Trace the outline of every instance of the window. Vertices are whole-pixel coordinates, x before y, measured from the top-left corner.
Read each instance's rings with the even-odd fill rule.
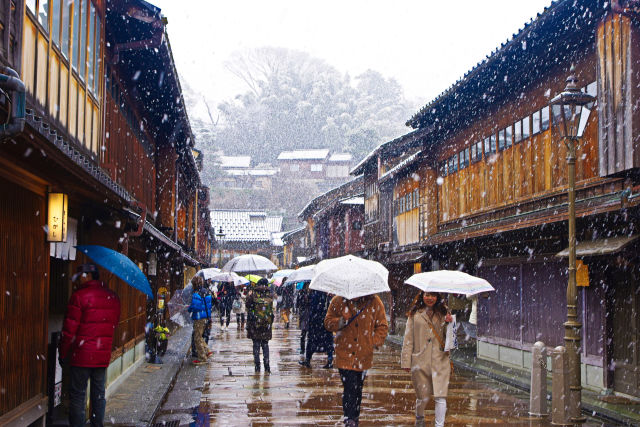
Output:
[[[459,153],[460,165],[460,170],[464,169],[465,168],[469,165],[469,156],[470,150],[471,149],[467,148],[466,149],[462,151]]]
[[[540,120],[541,118],[540,111],[537,111],[533,113],[532,120],[532,134],[534,135],[540,132]]]
[[[481,160],[482,156],[482,141],[478,141],[472,145],[471,148],[470,156],[470,160],[472,163]]]
[[[585,92],[593,96],[597,96],[597,82],[595,81],[586,86],[585,88]]]
[[[312,164],[311,167],[311,171],[314,172],[321,172],[323,168],[322,169],[322,164]]]
[[[522,121],[519,121],[513,124],[514,131],[513,129],[514,136],[514,143],[519,143],[522,139]]]
[[[441,177],[446,177],[448,174],[447,165],[447,161],[442,161],[439,166],[439,173]]]
[[[48,20],[48,14],[49,2],[44,0],[41,0],[40,2],[38,14],[38,20],[44,29],[45,33],[49,33]]]
[[[550,114],[549,113],[549,106],[548,106],[541,108],[541,131],[544,131],[549,129]]]
[[[512,126],[507,126],[509,127],[505,128],[505,135],[506,143],[505,147],[508,148],[512,146],[512,142],[513,140],[512,138],[513,130]]]
[[[489,140],[490,138],[490,153],[493,154],[497,152],[497,141],[496,134],[491,134]]]
[[[95,55],[94,57],[95,47],[95,27],[94,23],[95,19],[95,8],[92,3],[90,6],[89,25],[89,37],[87,45],[88,45],[88,54],[87,63],[88,67],[87,86],[89,90],[93,91],[94,89],[93,81],[94,77],[94,63]]]
[[[490,142],[490,137],[486,137],[484,140],[484,151],[485,155],[487,155],[491,153]]]
[[[530,137],[530,116],[528,116],[522,119],[522,140],[526,139]]]
[[[60,45],[60,0],[52,0],[52,12],[51,10],[52,17],[52,29],[51,34],[52,42],[59,47]]]
[[[69,30],[70,22],[69,22],[71,2],[63,1],[62,22],[62,35],[61,50],[64,57],[68,59],[69,53]]]
[[[97,95],[99,92],[99,85],[100,81],[99,78],[100,74],[101,56],[100,57],[101,49],[101,24],[100,17],[96,14],[96,26],[95,49],[95,59],[94,82],[94,93]]]
[[[506,146],[505,131],[503,128],[502,130],[498,131],[498,150],[500,151],[504,150]]]
[[[87,40],[86,36],[87,32],[87,17],[89,13],[89,5],[90,1],[86,0],[84,3],[83,11],[80,22],[80,43],[78,47],[80,50],[80,56],[78,66],[78,70],[80,78],[84,81],[86,74],[86,70]]]
[[[79,47],[80,22],[81,12],[81,4],[82,0],[75,0],[73,4],[73,10],[74,8],[73,17],[73,48],[72,62],[74,70],[78,71],[78,60],[80,48]]]
[[[414,198],[415,208],[418,208],[419,206],[419,190],[417,187],[414,191]]]
[[[35,14],[36,6],[36,0],[27,0],[26,3],[26,5],[29,10],[30,11]]]
[[[413,204],[412,193],[409,193],[405,196],[407,200],[406,206],[407,208],[407,211],[411,210],[413,208]]]
[[[448,167],[449,174],[456,172],[458,169],[458,158],[457,154],[456,154],[449,159],[449,169]]]
[[[290,171],[293,172],[297,172],[301,169],[300,168],[298,164],[291,164],[289,167]]]

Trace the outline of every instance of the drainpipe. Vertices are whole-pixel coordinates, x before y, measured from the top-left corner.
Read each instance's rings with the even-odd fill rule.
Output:
[[[24,83],[21,81],[17,72],[11,68],[0,65],[0,89],[12,92],[11,102],[12,106],[10,118],[7,123],[0,125],[0,137],[9,137],[20,133],[24,130],[26,101],[25,96],[26,89]]]

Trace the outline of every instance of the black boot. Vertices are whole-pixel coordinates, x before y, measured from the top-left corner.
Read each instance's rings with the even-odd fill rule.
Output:
[[[265,359],[264,364],[265,373],[271,373],[269,362],[270,361],[266,360]]]
[[[258,373],[259,373],[261,369],[260,364],[259,362],[255,364],[255,372]]]
[[[302,366],[307,368],[311,368],[310,362],[309,360],[306,360],[302,361],[298,361],[298,363]]]

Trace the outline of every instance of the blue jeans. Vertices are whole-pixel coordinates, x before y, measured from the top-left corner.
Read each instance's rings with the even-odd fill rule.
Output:
[[[90,393],[91,415],[90,422],[92,426],[99,427],[103,426],[103,422],[106,404],[105,394],[106,376],[106,367],[94,368],[71,366],[70,370],[71,374],[69,395],[70,399],[70,404],[69,421],[71,427],[75,427],[84,426],[86,420],[85,413],[86,391],[88,380],[91,379]]]

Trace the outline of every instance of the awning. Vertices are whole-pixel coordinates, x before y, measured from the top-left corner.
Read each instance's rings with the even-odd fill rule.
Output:
[[[417,250],[410,251],[390,254],[385,261],[384,256],[381,261],[383,263],[393,264],[408,263],[415,263],[421,261],[426,254],[421,251]]]
[[[600,256],[613,254],[619,252],[640,236],[635,235],[633,236],[620,236],[594,240],[590,241],[578,242],[576,246],[576,257]],[[569,257],[569,248],[567,248],[555,255],[558,257]]]

